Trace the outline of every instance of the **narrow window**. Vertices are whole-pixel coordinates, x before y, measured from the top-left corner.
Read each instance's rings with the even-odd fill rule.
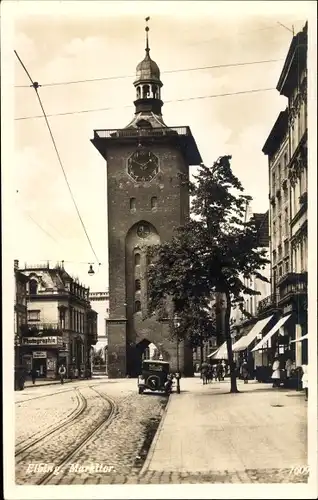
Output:
[[[131,211],[135,211],[136,209],[136,198],[130,198],[130,209]]]
[[[140,255],[141,254],[137,253],[135,255],[135,266],[141,265],[140,264]]]
[[[151,208],[152,210],[156,210],[157,208],[157,206],[158,202],[157,197],[152,197],[151,200]]]
[[[140,279],[136,279],[135,282],[135,290],[136,292],[141,290],[141,283]]]
[[[36,280],[32,279],[31,279],[29,283],[29,290],[30,294],[37,294],[37,289],[38,285]]]
[[[135,313],[140,312],[141,310],[141,302],[137,300],[136,302],[135,300]]]

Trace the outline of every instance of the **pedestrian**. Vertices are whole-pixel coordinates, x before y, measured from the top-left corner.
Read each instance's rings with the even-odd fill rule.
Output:
[[[302,365],[302,369],[303,373],[302,378],[302,387],[305,391],[305,401],[308,401],[308,376],[307,365]]]
[[[220,381],[223,379],[223,366],[220,360],[219,363],[217,365],[217,380]]]
[[[79,371],[77,367],[76,367],[74,371],[75,378],[78,379],[79,377]]]
[[[273,365],[272,368],[273,372],[272,372],[273,388],[276,388],[280,386],[280,362],[278,357],[276,356],[274,359]]]
[[[32,368],[31,373],[31,377],[33,385],[34,385],[36,380],[37,374],[37,370],[34,368]]]
[[[69,369],[69,378],[72,383],[73,377],[73,369],[71,366]]]
[[[249,374],[248,365],[246,359],[244,359],[242,364],[241,367],[241,374],[243,381],[244,379],[244,384],[247,384],[248,382]]]
[[[58,371],[60,378],[61,385],[62,384],[64,384],[64,380],[66,372],[66,368],[65,368],[64,364],[60,364],[62,365],[60,366]]]
[[[287,379],[290,378],[293,365],[293,363],[291,359],[289,357],[286,361],[285,365],[286,375]]]
[[[226,364],[224,360],[222,360],[222,364],[223,370],[222,375],[222,379],[223,381],[226,375],[226,368],[227,370]]]

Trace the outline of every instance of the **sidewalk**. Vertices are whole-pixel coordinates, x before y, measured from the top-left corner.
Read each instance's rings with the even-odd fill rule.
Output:
[[[266,482],[303,482],[307,480],[304,476],[296,478],[289,474],[291,467],[299,465],[307,465],[307,404],[302,393],[283,389],[272,389],[271,385],[252,382],[246,385],[238,381],[239,394],[229,394],[229,382],[216,382],[203,386],[200,378],[181,379],[181,394],[172,394],[143,468],[142,474],[158,473],[183,477],[208,476],[218,478],[213,482],[258,482],[262,479]],[[279,472],[280,478],[272,479]]]

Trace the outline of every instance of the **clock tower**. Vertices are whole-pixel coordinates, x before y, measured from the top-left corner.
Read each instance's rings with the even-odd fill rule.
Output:
[[[161,82],[159,67],[150,57],[147,25],[145,57],[137,66],[134,84],[136,91],[135,114],[131,122],[123,129],[94,130],[94,137],[91,141],[107,162],[108,237],[109,257],[109,318],[107,322],[108,346],[108,373],[110,378],[135,376],[139,373],[141,360],[150,344],[155,344],[157,356],[170,362],[171,370],[177,370],[178,364],[182,373],[189,376],[193,374],[192,349],[184,343],[177,343],[171,336],[168,314],[147,317],[147,265],[146,248],[171,239],[176,228],[184,224],[189,216],[189,192],[181,182],[179,174],[189,176],[189,166],[200,164],[202,160],[189,126],[170,127],[165,124],[162,117]]]

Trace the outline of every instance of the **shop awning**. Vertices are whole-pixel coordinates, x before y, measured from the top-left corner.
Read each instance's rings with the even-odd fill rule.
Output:
[[[274,326],[265,336],[252,350],[252,352],[262,349],[263,347],[276,332],[284,325],[286,321],[290,318],[291,314],[290,314],[280,318],[280,319]]]
[[[291,343],[293,343],[308,339],[308,334],[304,335],[296,339],[291,341]]]
[[[269,321],[273,318],[273,315],[258,321],[252,328],[248,334],[240,338],[233,346],[233,352],[236,352],[245,350],[261,332]]]
[[[214,359],[218,359],[220,360],[225,359],[223,360],[228,359],[227,345],[225,341],[217,350],[207,356],[209,358]]]

